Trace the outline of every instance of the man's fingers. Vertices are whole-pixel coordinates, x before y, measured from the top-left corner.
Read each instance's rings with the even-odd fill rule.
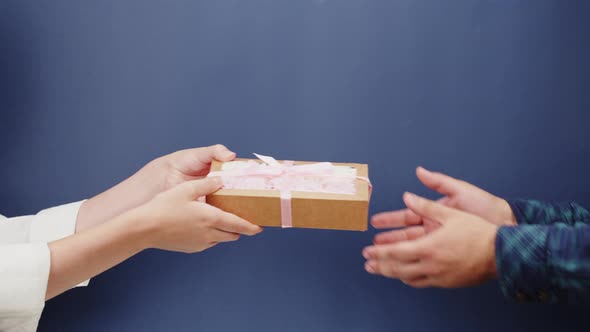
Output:
[[[418,225],[422,223],[422,218],[414,213],[408,209],[404,209],[402,210],[394,211],[378,213],[371,218],[371,223],[374,227],[378,229],[400,227]]]
[[[444,195],[448,195],[450,196],[460,191],[462,186],[463,186],[463,182],[442,173],[431,172],[422,167],[417,167],[416,174],[420,181],[427,187]]]
[[[215,208],[217,210],[216,215],[216,219],[214,222],[215,227],[219,230],[232,233],[248,235],[255,235],[261,232],[263,228],[259,226],[253,224],[233,214],[223,211],[219,209]]]
[[[424,229],[426,233],[430,233],[439,228],[441,225],[439,222],[428,219],[424,219],[423,226]]]
[[[365,267],[366,271],[373,274],[379,274],[391,278],[399,279],[414,280],[422,277],[426,274],[426,270],[423,263],[418,262],[404,263],[400,263],[389,261],[385,261],[371,260],[366,262]]]
[[[423,226],[414,226],[399,230],[394,230],[377,234],[374,238],[374,244],[390,244],[403,241],[416,239],[424,235],[427,232]]]
[[[432,286],[432,282],[429,277],[425,276],[421,276],[411,279],[401,279],[402,282],[407,285],[416,288],[423,288],[430,287]]]
[[[443,224],[447,222],[458,215],[460,212],[451,208],[444,206],[444,205],[416,195],[407,192],[403,194],[403,199],[407,207],[415,213],[423,218],[429,219]]]
[[[416,240],[412,241],[408,241],[389,244],[376,245],[367,247],[363,251],[363,255],[366,260],[392,260],[402,262],[413,262],[418,260],[424,256],[424,242],[420,240]]]

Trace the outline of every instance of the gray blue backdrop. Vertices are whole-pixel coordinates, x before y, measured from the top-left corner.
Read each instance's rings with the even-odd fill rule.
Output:
[[[31,214],[42,208],[91,196],[120,181],[153,158],[181,148],[224,143],[246,158],[252,151],[290,159],[368,162],[375,187],[371,212],[400,208],[403,190],[426,194],[412,173],[420,164],[469,180],[502,196],[577,201],[590,207],[589,171],[590,51],[588,40],[590,8],[589,1],[501,0],[96,0],[0,0],[0,210],[7,215]],[[267,229],[262,235],[195,255],[148,251],[92,280],[90,288],[74,290],[47,303],[39,331],[525,331],[573,330],[586,320],[580,307],[514,305],[503,299],[495,284],[463,290],[418,290],[364,273],[361,249],[372,241],[373,230],[364,233],[327,231]]]

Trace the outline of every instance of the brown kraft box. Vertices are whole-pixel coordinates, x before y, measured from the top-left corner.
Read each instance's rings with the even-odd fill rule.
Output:
[[[304,192],[293,191],[291,203],[292,209],[292,226],[296,228],[306,228],[363,231],[367,230],[368,214],[370,195],[370,186],[368,182],[361,179],[356,179],[356,195]],[[245,219],[259,226],[274,227],[281,227],[281,211],[280,192],[275,190],[225,189],[221,189],[205,198],[207,203]],[[347,166],[356,168],[358,177],[368,177],[368,165],[352,163],[332,163],[336,166]],[[223,163],[218,161],[213,161],[210,172],[221,171]],[[295,165],[308,164],[312,162],[295,162]],[[244,161],[248,159],[236,159],[236,161]]]

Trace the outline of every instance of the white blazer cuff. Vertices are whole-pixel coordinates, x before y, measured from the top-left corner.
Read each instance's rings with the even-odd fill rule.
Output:
[[[68,204],[44,210],[33,216],[29,235],[30,237],[30,242],[35,243],[41,242],[46,243],[67,237],[75,233],[76,223],[79,209],[84,201]]]
[[[76,223],[79,210],[84,201],[79,201],[81,202],[72,203],[44,210],[33,216],[29,235],[31,243],[46,243],[61,239],[74,234],[76,229]],[[88,286],[90,280],[86,280],[75,287],[81,287]]]

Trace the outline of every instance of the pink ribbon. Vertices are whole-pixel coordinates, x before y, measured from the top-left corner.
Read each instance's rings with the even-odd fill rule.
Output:
[[[318,192],[344,194],[356,194],[355,179],[360,179],[367,182],[371,186],[369,179],[346,173],[338,173],[337,167],[328,162],[298,165],[294,165],[293,161],[285,161],[281,163],[272,157],[254,154],[263,164],[251,160],[243,167],[214,172],[207,176],[218,176],[222,178],[226,189],[256,189],[279,190],[281,202],[281,223],[283,228],[293,227],[292,218],[291,191],[299,191]]]

